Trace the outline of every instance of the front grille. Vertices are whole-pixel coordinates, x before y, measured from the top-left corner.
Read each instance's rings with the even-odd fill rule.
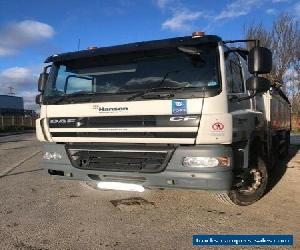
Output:
[[[104,117],[106,116],[96,117],[55,117],[49,118],[49,127],[52,128],[116,128],[114,127],[122,128],[131,127],[129,128],[142,127],[172,127],[176,126],[181,127],[198,127],[200,119],[200,114],[188,114],[190,115],[180,116],[181,117],[192,117],[195,119],[182,119],[170,120],[175,115],[157,115],[155,116],[151,115],[129,116],[112,116]]]
[[[107,127],[107,128],[111,127],[115,127],[116,125],[119,127],[151,127],[156,126],[156,117],[154,116],[119,116],[115,116],[113,117],[91,117],[85,118],[83,119],[87,119],[82,122],[86,122],[87,126],[92,127],[99,127],[99,128],[103,127]]]
[[[51,133],[52,137],[95,137],[124,138],[194,138],[197,136],[197,132],[124,132],[73,132],[53,132]]]
[[[134,172],[147,172],[149,173],[160,172],[164,170],[175,148],[167,147],[159,147],[155,148],[151,147],[128,148],[122,147],[117,148],[113,147],[95,147],[91,148],[83,147],[75,147],[71,145],[70,146],[66,146],[66,150],[73,166],[80,169],[91,170],[111,171]]]

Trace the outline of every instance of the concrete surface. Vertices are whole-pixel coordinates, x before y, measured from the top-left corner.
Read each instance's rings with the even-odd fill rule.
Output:
[[[26,130],[22,131],[12,131],[6,132],[0,131],[0,137],[6,136],[17,135],[18,135],[26,133],[33,133],[36,131],[32,130]]]
[[[282,163],[282,171],[278,171],[273,180],[270,191],[259,201],[252,206],[244,207],[230,207],[216,202],[209,193],[186,191],[147,191],[143,193],[134,193],[91,190],[84,185],[74,181],[63,181],[53,180],[40,165],[41,152],[32,158],[28,157],[40,149],[40,145],[35,139],[33,134],[6,136],[0,138],[0,173],[17,164],[26,158],[30,158],[0,179],[0,249],[24,249],[28,250],[49,249],[199,249],[192,246],[192,234],[294,234],[295,245],[293,249],[300,249],[300,149],[300,137],[295,137],[291,140],[299,146],[292,146],[288,160]],[[243,247],[202,247],[201,249],[266,249],[263,247]],[[268,249],[292,249],[288,247],[268,247]],[[119,200],[132,198],[123,202]]]

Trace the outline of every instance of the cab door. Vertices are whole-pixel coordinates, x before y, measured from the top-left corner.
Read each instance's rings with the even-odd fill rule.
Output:
[[[239,98],[248,96],[246,89],[246,85],[245,83],[249,75],[246,64],[240,56],[236,52],[232,52],[227,54],[225,61],[226,69],[227,90],[228,96],[229,112],[237,110],[242,110],[250,108],[250,100],[237,101]]]

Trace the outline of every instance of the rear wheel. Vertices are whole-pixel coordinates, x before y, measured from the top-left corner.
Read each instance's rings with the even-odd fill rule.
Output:
[[[235,174],[235,178],[232,190],[226,193],[217,194],[217,199],[221,201],[231,205],[247,206],[252,204],[259,200],[265,193],[268,181],[268,174],[267,167],[264,161],[261,157],[257,157],[256,161],[252,162],[249,168],[241,170]]]
[[[282,132],[281,138],[281,142],[280,146],[278,150],[279,150],[279,159],[282,160],[286,158],[289,154],[290,138],[290,132],[288,131],[284,131],[286,132]]]
[[[274,136],[272,140],[272,148],[271,163],[270,167],[275,169],[278,168],[280,161],[280,138],[279,140],[278,136]]]
[[[287,157],[289,154],[290,140],[290,132],[288,132],[290,131],[286,132],[285,137],[285,148],[284,157]]]

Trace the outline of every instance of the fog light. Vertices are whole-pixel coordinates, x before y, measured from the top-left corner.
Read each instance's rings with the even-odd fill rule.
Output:
[[[56,152],[45,152],[43,156],[43,159],[46,160],[58,160],[62,159],[62,158],[61,154],[60,154]]]
[[[228,157],[185,157],[183,160],[182,165],[185,167],[195,167],[204,168],[221,166],[222,167],[226,167],[230,166],[230,158]]]

